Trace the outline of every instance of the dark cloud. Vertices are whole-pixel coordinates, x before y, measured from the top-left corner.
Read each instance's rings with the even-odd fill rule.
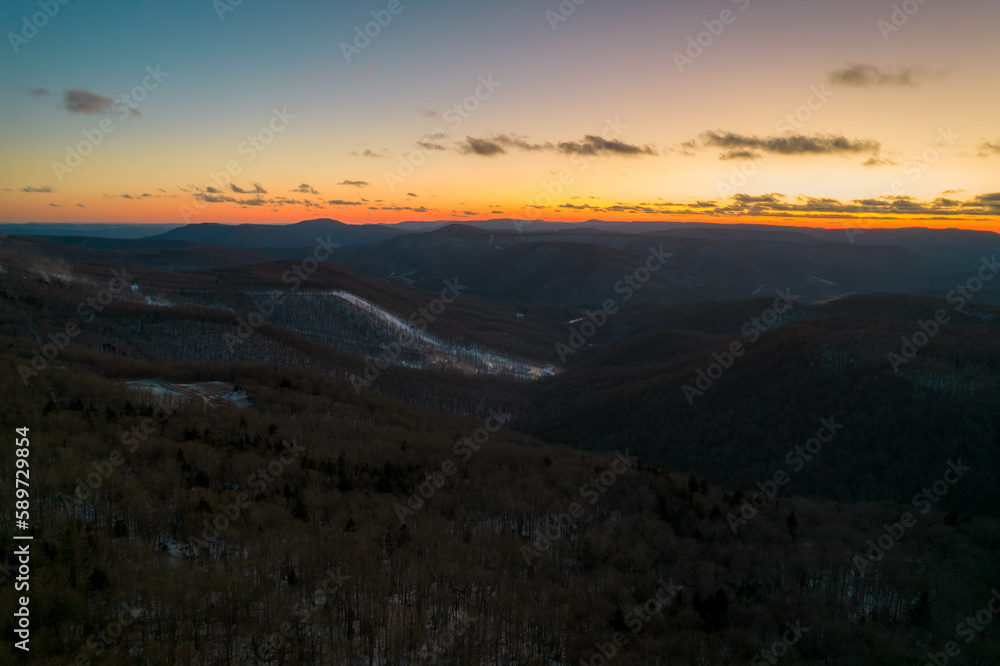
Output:
[[[720,155],[720,160],[735,160],[739,159],[748,160],[754,160],[762,158],[762,154],[747,150],[732,150]]]
[[[359,187],[364,187],[369,185],[368,181],[358,180],[345,180],[338,184],[340,185],[347,186]]]
[[[51,94],[47,89],[43,88],[27,88],[26,90],[30,96],[37,97],[50,96]]]
[[[970,201],[962,204],[968,208],[984,208],[991,214],[1000,214],[1000,192],[979,195]]]
[[[398,206],[383,206],[379,207],[373,206],[369,206],[370,210],[399,211],[409,211],[421,213],[427,212],[427,208],[422,206],[420,207]]]
[[[222,192],[213,186],[209,186],[207,187],[206,188],[206,192],[214,194],[218,194]]]
[[[370,149],[365,149],[363,152],[353,151],[349,154],[352,156],[359,156],[364,157],[379,158],[386,157],[389,153],[384,149],[376,152]]]
[[[864,162],[862,165],[866,167],[892,166],[896,166],[899,162],[886,158],[874,156]]]
[[[662,216],[703,215],[708,212],[721,216],[790,217],[834,218],[899,219],[905,216],[919,215],[936,219],[972,218],[976,216],[995,216],[1000,214],[1000,192],[980,195],[965,201],[940,197],[930,201],[921,201],[909,196],[892,196],[846,201],[825,197],[798,196],[790,199],[787,195],[779,193],[752,194],[738,193],[723,201],[697,201],[693,203],[662,202],[617,202],[607,206],[567,203],[544,206],[528,204],[524,209],[559,209],[585,212],[590,215],[625,213]]]
[[[979,156],[984,157],[990,155],[1000,155],[1000,141],[995,142],[985,141],[979,146]]]
[[[844,68],[828,72],[828,78],[832,84],[859,87],[871,87],[892,86],[913,87],[931,79],[940,77],[942,73],[927,67],[920,66],[902,67],[891,70],[881,68],[868,64],[851,64]]]
[[[406,194],[408,195],[407,196],[413,197],[417,197],[418,195],[414,193],[410,192]]]
[[[99,114],[111,112],[115,100],[94,93],[84,88],[74,88],[65,91],[63,98],[64,104],[67,110],[72,113]],[[129,114],[141,115],[136,109],[129,109]]]
[[[853,140],[841,135],[825,134],[805,135],[797,134],[769,137],[760,137],[720,131],[709,131],[701,135],[700,142],[703,147],[719,148],[726,151],[720,159],[731,159],[732,153],[747,153],[764,152],[785,155],[849,154],[856,153],[877,153],[881,148],[881,144],[875,140],[867,139]]]
[[[426,150],[433,150],[442,151],[447,150],[447,147],[442,144],[436,142],[432,140],[423,140],[416,142],[417,146]]]
[[[807,214],[814,217],[851,218],[857,216],[890,218],[902,215],[920,215],[945,218],[954,216],[993,215],[1000,213],[1000,193],[992,193],[978,196],[966,201],[940,197],[930,201],[921,201],[909,196],[893,196],[854,200],[846,202],[831,198],[800,196],[794,201],[788,201],[780,194],[754,196],[746,194],[735,194],[727,204],[718,206],[714,212],[721,214],[763,216],[787,216],[791,214]]]
[[[485,138],[468,137],[457,145],[457,151],[463,154],[471,154],[490,157],[505,154],[510,150],[529,151],[546,151],[574,155],[596,156],[619,155],[625,156],[644,155],[657,155],[656,151],[651,147],[628,144],[620,141],[607,139],[594,135],[587,135],[580,141],[534,143],[521,136],[510,134],[498,134]]]
[[[783,194],[774,193],[756,196],[745,194],[736,194],[732,197],[734,201],[747,204],[754,203],[765,203],[778,204],[782,203],[781,199],[785,198]]]
[[[614,140],[609,140],[593,135],[586,135],[582,142],[565,142],[558,144],[559,152],[592,156],[605,155],[657,155],[656,151],[648,146],[633,145]]]
[[[328,205],[335,206],[357,206],[362,204],[358,201],[350,201],[335,199],[327,202]]]
[[[55,190],[50,186],[44,186],[38,187],[28,186],[21,189],[21,192],[30,193],[51,193]]]
[[[443,151],[449,149],[441,142],[447,138],[447,135],[442,131],[439,130],[425,136],[415,143],[417,146],[426,150],[430,150]]]
[[[211,203],[238,202],[235,198],[224,195],[213,195],[205,193],[195,193],[194,198],[207,203]]]
[[[253,189],[245,189],[240,187],[233,183],[234,184],[230,184],[230,190],[235,193],[246,194],[265,194],[268,192],[258,183],[253,183],[254,187]]]
[[[311,185],[304,183],[291,191],[302,193],[305,194],[310,194],[317,195],[320,193],[314,189]]]
[[[470,154],[490,157],[507,153],[506,149],[499,142],[486,139],[481,139],[472,137],[468,137],[465,141],[459,143],[459,151],[463,154]]]

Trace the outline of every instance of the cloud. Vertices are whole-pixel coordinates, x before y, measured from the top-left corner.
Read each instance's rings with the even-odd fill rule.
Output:
[[[76,204],[77,207],[85,207],[85,205],[80,203]]]
[[[50,206],[55,207],[59,207],[59,204],[51,203],[49,203]]]
[[[556,203],[544,206],[528,204],[523,209],[555,209],[584,212],[591,216],[619,213],[667,217],[711,214],[718,217],[768,217],[814,219],[820,218],[905,220],[917,216],[932,219],[954,220],[958,218],[973,219],[977,216],[1000,216],[1000,192],[979,195],[964,201],[940,197],[930,201],[923,201],[907,196],[892,196],[844,201],[832,198],[800,195],[793,197],[779,193],[750,194],[738,193],[727,199],[719,201],[697,201],[693,203],[659,202],[616,202],[612,205],[599,205],[568,203]]]
[[[50,186],[44,186],[38,187],[28,186],[21,189],[20,192],[31,193],[51,193],[55,190]]]
[[[317,195],[320,193],[314,189],[311,185],[304,183],[291,191],[302,193],[305,194],[310,194]]]
[[[205,188],[206,192],[214,194],[218,194],[222,192],[221,191],[213,186],[209,186]]]
[[[427,208],[423,206],[418,207],[400,206],[383,206],[379,207],[375,206],[369,206],[370,210],[402,211],[406,211],[406,210],[420,213],[427,212]]]
[[[338,184],[340,185],[358,187],[365,187],[369,185],[368,181],[358,180],[345,180]]]
[[[37,87],[35,88],[26,88],[26,90],[30,96],[37,97],[50,96],[51,94],[48,90],[44,88]]]
[[[64,104],[67,110],[72,113],[98,114],[111,112],[115,100],[94,93],[84,88],[74,88],[65,91],[63,98]],[[135,115],[141,115],[136,109],[129,109],[129,113]]]
[[[435,141],[431,140],[421,140],[416,142],[417,146],[426,150],[431,150],[442,151],[447,150],[447,147]]]
[[[408,195],[406,196],[413,197],[417,197],[418,195],[414,193],[410,192],[406,194]]]
[[[888,158],[873,156],[864,162],[862,165],[869,168],[883,166],[895,166],[899,163]]]
[[[582,142],[566,142],[558,144],[560,152],[571,154],[592,155],[657,155],[656,151],[650,147],[633,145],[614,140],[609,140],[593,135],[586,135]]]
[[[859,87],[879,87],[884,86],[913,87],[929,80],[943,76],[944,72],[921,66],[902,67],[892,70],[884,69],[868,64],[851,64],[844,68],[835,70],[828,73],[829,80],[832,84]]]
[[[720,159],[733,159],[732,155],[753,154],[758,151],[784,155],[808,155],[831,154],[876,153],[881,149],[881,144],[875,140],[867,139],[852,140],[842,135],[826,134],[804,135],[796,134],[768,137],[760,137],[720,131],[707,131],[700,136],[700,146],[718,148],[725,150]]]
[[[503,154],[507,152],[503,145],[499,142],[486,139],[467,137],[467,139],[459,144],[459,152],[466,154],[471,154],[490,157]]]
[[[733,200],[744,204],[763,203],[780,204],[782,199],[783,199],[785,195],[778,193],[755,196],[744,194],[736,194],[732,196]]]
[[[238,202],[235,198],[224,195],[212,195],[205,193],[196,193],[194,196],[195,199],[208,203]]]
[[[572,155],[600,156],[615,155],[629,156],[640,155],[657,155],[656,150],[648,146],[634,145],[593,135],[586,135],[579,141],[532,143],[527,138],[512,134],[497,134],[484,138],[468,137],[456,145],[459,153],[490,157],[505,154],[510,150],[529,151],[544,151]]]
[[[983,194],[975,197],[970,201],[963,204],[968,207],[982,207],[987,209],[994,214],[1000,214],[1000,192],[995,193]]]
[[[989,215],[994,216],[1000,214],[1000,193],[981,194],[967,201],[939,197],[931,201],[921,201],[909,196],[891,196],[868,199],[857,199],[846,202],[831,198],[820,198],[800,195],[793,201],[788,201],[780,194],[753,196],[746,194],[735,194],[727,204],[718,206],[713,212],[720,214],[786,217],[797,214],[818,217],[850,218],[858,216],[866,218],[878,217],[889,219],[905,216],[919,215],[944,218],[959,216]]]
[[[985,157],[991,155],[1000,155],[1000,141],[995,142],[985,141],[979,146],[979,157]]]
[[[362,204],[358,201],[349,201],[336,199],[334,200],[327,201],[327,204],[333,206],[357,206]]]
[[[376,152],[370,149],[365,149],[363,152],[353,151],[349,154],[352,156],[357,156],[375,158],[382,158],[387,156],[388,152],[384,149],[382,149]]]
[[[268,192],[258,183],[253,183],[254,187],[253,189],[245,189],[238,186],[234,183],[229,186],[231,191],[235,193],[246,194],[265,194]]]
[[[758,159],[763,156],[759,153],[748,150],[732,150],[720,155],[720,160],[734,160],[738,159],[753,160]]]

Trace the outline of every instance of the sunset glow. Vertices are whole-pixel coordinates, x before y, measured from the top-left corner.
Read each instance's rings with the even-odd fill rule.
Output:
[[[815,226],[918,226],[1000,230],[1000,132],[995,125],[1000,75],[995,65],[995,33],[1000,7],[986,2],[913,3],[914,13],[897,14],[891,2],[785,3],[745,0],[712,2],[512,2],[483,5],[458,2],[320,3],[182,2],[114,4],[113,10],[69,2],[37,28],[35,3],[8,3],[3,7],[5,92],[0,103],[0,222],[288,223],[325,216],[352,223],[509,218],[558,220],[745,222]]]

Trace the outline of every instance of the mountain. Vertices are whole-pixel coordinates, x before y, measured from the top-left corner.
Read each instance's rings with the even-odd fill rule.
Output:
[[[126,266],[174,271],[182,271],[254,264],[271,261],[269,256],[253,251],[242,250],[227,246],[187,241],[64,236],[11,236],[0,241],[10,249],[14,248],[26,258],[31,257],[36,261],[64,261],[100,265]]]
[[[789,289],[809,301],[828,300],[856,293],[899,292],[941,297],[975,274],[984,257],[1000,251],[998,235],[952,231],[924,234],[909,230],[870,232],[869,243],[849,243],[842,234],[770,227],[760,232],[744,229],[713,228],[681,229],[643,233],[620,233],[574,226],[554,230],[521,233],[480,228],[454,224],[428,232],[404,234],[372,246],[348,248],[334,252],[331,260],[384,280],[427,287],[450,275],[461,275],[470,285],[470,292],[487,297],[535,304],[553,303],[572,308],[596,307],[614,296],[617,281],[641,268],[656,250],[673,255],[641,288],[631,290],[635,302],[671,303],[739,299],[756,292]],[[1000,281],[988,283],[979,298],[1000,305]]]
[[[311,263],[312,246],[285,247],[291,256],[275,260],[266,253],[188,239],[0,238],[0,348],[4,348],[0,418],[30,438],[32,558],[39,623],[32,625],[34,662],[54,666],[100,649],[107,663],[467,663],[565,663],[616,650],[616,664],[750,663],[799,622],[804,630],[781,663],[850,666],[859,660],[914,664],[954,638],[956,621],[990,600],[1000,548],[1000,347],[1000,314],[990,282],[958,299],[947,291],[981,273],[985,238],[904,233],[869,245],[825,239],[797,230],[671,230],[631,234],[584,228],[519,233],[453,225],[335,250],[332,262]],[[0,558],[0,606],[11,618],[21,603],[11,582],[19,561]],[[962,650],[969,663],[998,663],[1000,643],[985,633]],[[664,262],[626,298],[615,286],[656,254]],[[108,644],[95,632],[117,616],[121,634]]]
[[[212,223],[189,224],[148,238],[156,240],[183,240],[221,244],[243,249],[268,248],[310,248],[316,246],[318,237],[343,246],[364,245],[376,243],[390,238],[400,232],[384,225],[351,225],[325,218],[284,225],[256,224],[225,225]]]
[[[919,492],[923,479],[934,479],[950,458],[974,461],[975,469],[947,499],[954,509],[1000,516],[1000,498],[987,490],[1000,481],[1000,348],[994,343],[1000,333],[1000,308],[969,302],[959,310],[944,300],[897,296],[853,296],[824,305],[798,304],[767,327],[763,314],[774,305],[770,299],[706,305],[668,307],[657,325],[647,313],[625,312],[578,349],[571,347],[583,324],[568,327],[565,371],[531,384],[520,428],[538,438],[593,450],[630,448],[654,463],[700,475],[724,487],[753,490],[756,483],[785,468],[786,454],[813,437],[821,418],[836,418],[845,428],[814,463],[791,479],[786,492],[847,501],[884,500]],[[937,311],[949,313],[946,325],[933,323]],[[925,330],[936,331],[928,343]]]
[[[0,223],[0,233],[34,236],[81,236],[124,239],[131,238],[135,239],[147,237],[152,233],[163,233],[180,226],[176,224],[136,224],[120,223],[110,224],[88,223],[25,223],[21,224],[7,223]]]

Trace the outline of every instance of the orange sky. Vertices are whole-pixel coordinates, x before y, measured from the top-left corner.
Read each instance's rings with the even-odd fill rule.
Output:
[[[7,76],[0,104],[0,222],[290,223],[323,216],[351,223],[499,218],[712,221],[824,226],[924,226],[1000,230],[1000,130],[996,125],[1000,68],[983,66],[1000,56],[995,33],[1000,6],[981,2],[926,3],[900,26],[891,24],[891,7],[861,0],[780,2],[647,3],[640,0],[580,5],[564,22],[536,2],[513,0],[502,8],[451,1],[409,6],[358,54],[350,50],[355,28],[371,18],[360,8],[307,1],[290,8],[247,3],[223,17],[193,0],[170,4],[120,3],[114,15],[85,5],[61,14],[25,43],[0,55]],[[13,4],[0,9],[5,25],[21,23]]]

